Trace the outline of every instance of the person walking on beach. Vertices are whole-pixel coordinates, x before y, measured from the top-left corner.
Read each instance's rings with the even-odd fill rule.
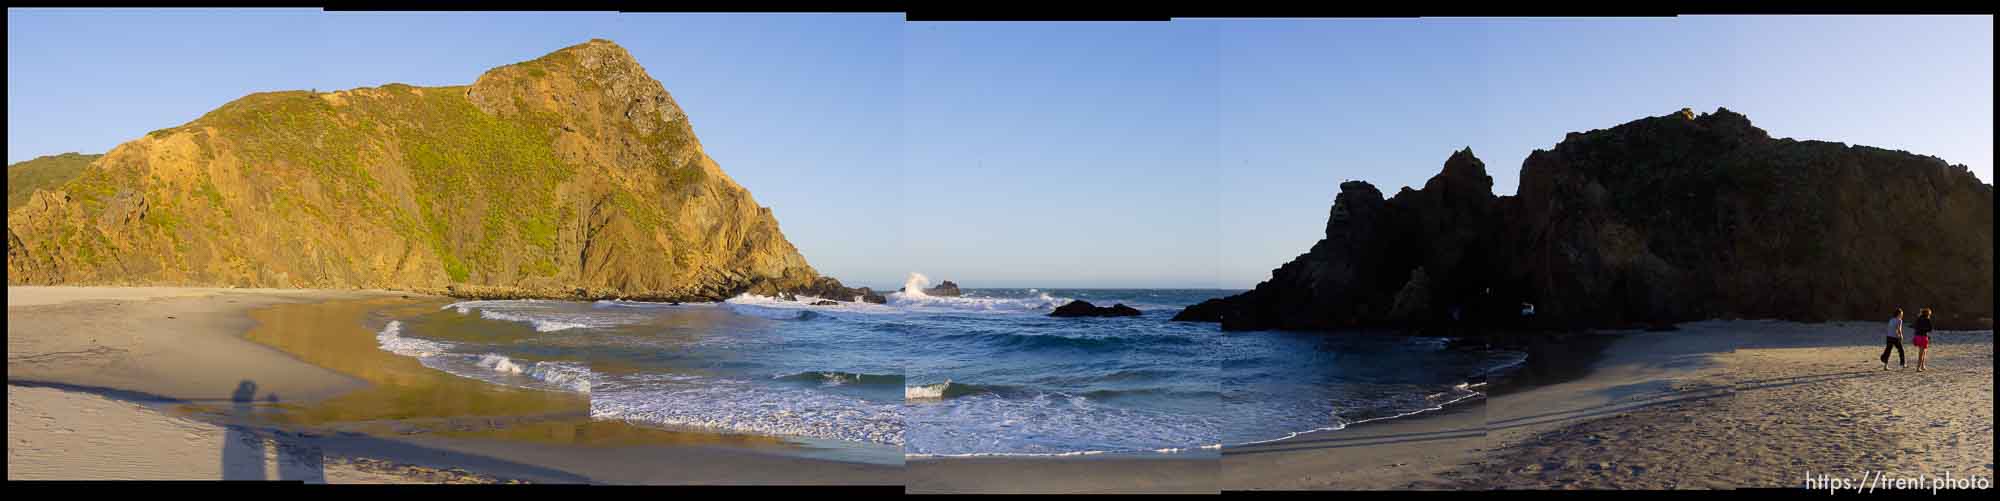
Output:
[[[1902,309],[1896,307],[1889,323],[1890,329],[1887,336],[1885,348],[1880,357],[1883,371],[1889,370],[1887,360],[1892,349],[1896,352],[1899,363],[1902,367],[1907,367],[1902,344],[1903,320],[1904,313]]]
[[[1929,335],[1933,328],[1933,311],[1929,308],[1921,308],[1918,320],[1913,324],[1914,336],[1911,343],[1920,350],[1917,371],[1926,371],[1926,354],[1929,343]]]

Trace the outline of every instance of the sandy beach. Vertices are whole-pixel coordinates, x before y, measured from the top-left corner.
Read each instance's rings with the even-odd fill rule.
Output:
[[[1188,456],[1037,458],[916,458],[905,462],[861,461],[767,437],[667,431],[588,419],[586,401],[556,393],[503,388],[434,371],[374,348],[373,329],[401,308],[433,310],[448,299],[389,292],[160,288],[9,287],[8,479],[272,479],[335,483],[472,482],[675,484],[903,485],[908,493],[1100,492],[1209,493],[1226,490],[1303,489],[1666,489],[1798,486],[1807,475],[1992,476],[1992,335],[1990,331],[1936,332],[1926,373],[1911,368],[1881,371],[1879,326],[1873,323],[1698,322],[1671,331],[1557,335],[1530,349],[1541,356],[1488,389],[1488,395],[1428,413]],[[247,400],[242,383],[255,382]]]
[[[1488,398],[1441,411],[1224,451],[1223,480],[1226,489],[1722,489],[1740,487],[1800,487],[1808,474],[1860,479],[1862,475],[1992,477],[1992,331],[1936,332],[1926,372],[1917,372],[1913,347],[1908,369],[1880,370],[1881,327],[1873,323],[1804,324],[1766,321],[1710,321],[1682,325],[1678,331],[1606,333],[1599,338],[1568,336],[1575,359],[1592,360],[1584,368],[1532,363],[1514,382],[1496,384]]]
[[[1991,330],[1934,332],[1927,372],[1917,372],[1914,349],[1905,370],[1892,358],[1890,372],[1879,364],[1883,326],[1875,323],[1800,324],[1781,322],[1714,322],[1687,324],[1678,332],[1634,333],[1612,346],[1600,369],[1585,379],[1492,399],[1488,436],[1494,441],[1490,454],[1465,470],[1485,488],[1648,489],[1762,487],[1802,487],[1808,474],[1860,478],[1867,472],[1895,477],[1992,476],[1993,351]]]
[[[901,485],[902,465],[848,459],[844,450],[823,451],[766,437],[666,431],[587,419],[588,400],[572,395],[500,387],[435,371],[373,348],[382,313],[400,308],[435,308],[449,299],[393,292],[111,287],[8,287],[8,479],[266,479],[340,483],[533,482],[537,483]]]
[[[1032,457],[975,457],[910,459],[907,464],[908,475],[907,494],[1016,494],[1075,494],[1098,493],[1143,494],[1215,494],[1220,488],[1217,459],[1213,453],[1191,453],[1186,456]]]
[[[1486,409],[1483,401],[1469,401],[1428,415],[1358,424],[1342,430],[1313,432],[1278,441],[1225,448],[1220,463],[1222,487],[1227,490],[1360,490],[1458,487],[1451,468],[1472,458],[1485,446]]]

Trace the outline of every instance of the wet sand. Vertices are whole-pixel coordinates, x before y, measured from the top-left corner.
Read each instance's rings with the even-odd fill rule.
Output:
[[[981,457],[913,458],[907,462],[908,480],[905,491],[912,494],[948,494],[969,493],[992,494],[1023,493],[1046,494],[1117,493],[1173,493],[1216,494],[1220,488],[1217,456],[1212,453],[1187,453],[1183,455],[1131,456],[1121,455],[1059,457]]]
[[[1223,481],[1226,489],[1719,489],[1746,487],[1801,487],[1808,473],[1860,478],[1866,472],[1896,476],[1992,476],[1992,331],[1936,332],[1926,372],[1915,372],[1915,350],[1909,353],[1910,370],[1881,371],[1879,325],[1872,323],[1804,324],[1768,321],[1712,321],[1685,324],[1673,332],[1626,332],[1566,337],[1535,348],[1543,357],[1489,388],[1489,397],[1447,410],[1224,450]]]
[[[375,332],[393,315],[438,307],[449,299],[391,292],[157,288],[9,287],[9,479],[297,479],[334,482],[547,482],[551,483],[901,485],[902,465],[825,459],[853,451],[825,451],[769,437],[670,431],[589,420],[587,396],[504,387],[446,374],[376,348]]]
[[[1471,400],[1425,415],[1355,424],[1345,429],[1314,432],[1276,441],[1224,448],[1221,465],[1224,490],[1330,490],[1449,489],[1463,487],[1465,480],[1450,471],[1456,465],[1471,461],[1486,445],[1486,407],[1483,400]]]

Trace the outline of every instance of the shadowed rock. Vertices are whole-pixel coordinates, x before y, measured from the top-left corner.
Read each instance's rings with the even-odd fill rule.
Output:
[[[940,285],[922,289],[922,293],[929,296],[956,297],[961,296],[961,292],[958,285],[949,280],[945,280]],[[904,292],[906,288],[899,288],[897,292]]]
[[[1494,197],[1483,164],[1467,150],[1454,153],[1421,190],[1404,189],[1386,201],[1372,185],[1357,181],[1342,182],[1323,239],[1249,292],[1196,304],[1175,315],[1175,320],[1220,322],[1225,330],[1282,329],[1324,330],[1369,326],[1422,328],[1453,323],[1519,326],[1519,304],[1535,303],[1534,323],[1555,327],[1642,327],[1713,318],[1770,318],[1800,321],[1877,320],[1892,308],[1933,307],[1941,328],[1990,328],[1993,309],[1992,259],[1993,192],[1963,166],[1912,153],[1836,143],[1772,138],[1740,114],[1720,109],[1697,116],[1688,111],[1638,120],[1609,129],[1570,134],[1551,150],[1536,150],[1523,163],[1517,196]]]
[[[1143,312],[1119,303],[1109,307],[1100,307],[1083,300],[1076,300],[1058,307],[1048,315],[1052,317],[1100,317],[1139,316]]]

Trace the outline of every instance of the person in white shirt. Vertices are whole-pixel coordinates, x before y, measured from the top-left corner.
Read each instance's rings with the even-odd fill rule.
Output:
[[[1889,370],[1887,361],[1891,350],[1896,352],[1897,358],[1902,367],[1907,368],[1902,344],[1903,318],[1904,313],[1902,309],[1896,307],[1889,323],[1889,329],[1886,339],[1885,348],[1880,357],[1883,371]]]

